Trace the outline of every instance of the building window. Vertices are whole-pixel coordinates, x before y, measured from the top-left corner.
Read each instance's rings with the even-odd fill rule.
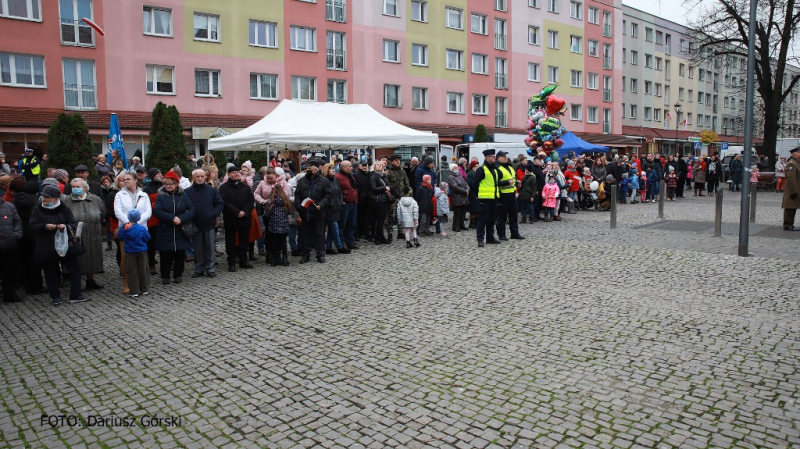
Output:
[[[456,113],[463,114],[463,93],[449,92],[447,94],[447,113]]]
[[[611,44],[608,44],[604,43],[603,46],[603,69],[611,69],[611,65],[612,59],[611,55],[612,53],[612,48]]]
[[[472,115],[487,115],[488,113],[487,99],[487,95],[476,94],[471,98],[473,98],[472,105],[473,105],[472,110]]]
[[[507,59],[503,58],[495,58],[496,63],[495,72],[496,79],[495,88],[500,89],[508,89],[507,76],[508,76],[507,71]]]
[[[297,26],[290,26],[290,47],[292,50],[305,51],[316,51],[316,29]]]
[[[250,99],[267,100],[278,100],[278,87],[277,80],[278,76],[275,74],[268,74],[250,73]]]
[[[507,11],[507,0],[495,0],[495,4],[494,9],[498,11],[505,12]]]
[[[346,7],[345,0],[326,0],[326,20],[331,21],[343,23],[346,22]]]
[[[91,19],[93,18],[93,10],[91,0],[60,0],[59,2],[61,37],[61,44],[84,46],[94,46],[94,29],[80,19],[85,17]],[[3,9],[3,11],[10,10],[21,10],[27,7],[25,0],[12,0],[8,2],[8,9]]]
[[[572,1],[570,3],[570,17],[576,19],[582,19],[582,2]]]
[[[592,24],[599,25],[599,11],[597,8],[593,7],[589,7],[588,10],[588,16],[587,21]]]
[[[622,79],[622,92],[625,92],[627,79],[626,76],[623,76]]]
[[[528,6],[532,8],[540,8],[539,4],[539,0],[528,0]]]
[[[631,37],[634,38],[638,38],[638,24],[634,23],[631,23]]]
[[[539,39],[539,28],[534,26],[529,26],[528,31],[528,43],[531,45],[538,45],[540,44]]]
[[[645,41],[648,42],[653,42],[653,37],[654,31],[653,29],[649,27],[645,27]]]
[[[644,94],[647,95],[652,95],[652,82],[650,81],[645,81],[644,84]]]
[[[395,85],[385,84],[384,87],[384,106],[389,107],[397,108],[401,107],[400,102],[400,85]]]
[[[424,22],[428,22],[428,4],[424,1],[412,0],[411,5],[411,17],[413,21]]]
[[[638,52],[633,50],[631,50],[631,62],[630,60],[631,65],[638,65]]]
[[[269,22],[250,20],[249,23],[249,45],[260,47],[277,48],[277,24]]]
[[[536,82],[540,82],[540,65],[537,63],[528,63],[528,80],[531,81]]]
[[[508,127],[507,112],[507,98],[503,97],[496,97],[496,117],[495,126],[499,128],[504,128]]]
[[[74,110],[97,110],[95,66],[94,61],[65,60],[63,61],[65,109]]]
[[[611,89],[612,85],[612,80],[611,76],[603,75],[603,102],[612,102],[612,93]],[[623,85],[624,87],[624,82]]]
[[[654,95],[660,97],[662,93],[662,85],[659,83],[655,83],[654,86]]]
[[[495,19],[494,23],[495,29],[495,49],[505,51],[507,48],[507,24],[505,20],[501,19]]]
[[[481,74],[488,74],[488,56],[482,54],[472,53],[472,73]]]
[[[655,41],[656,45],[662,45],[663,43],[663,32],[661,31],[656,31],[655,34]]]
[[[571,70],[570,73],[570,86],[573,87],[578,88],[582,87],[582,71],[575,70]]]
[[[316,101],[316,78],[311,77],[293,76],[291,78],[292,99]]]
[[[555,66],[548,66],[548,83],[553,84],[558,82],[559,80],[559,68]]]
[[[569,108],[570,110],[570,119],[573,120],[578,121],[582,119],[582,116],[581,105],[577,104],[571,104]]]
[[[397,0],[383,0],[383,14],[386,15],[398,17],[399,15]]]
[[[662,70],[662,58],[656,57],[655,60],[655,70],[660,71]]]
[[[610,134],[611,132],[611,124],[612,110],[610,109],[604,108],[603,111],[603,133],[606,134]]]
[[[458,50],[446,49],[446,68],[452,70],[463,70],[463,51]]]
[[[652,112],[652,108],[650,107],[644,107],[643,110],[643,120],[648,121],[652,120],[651,119]]]
[[[591,106],[587,107],[587,123],[594,123],[594,124],[598,123],[598,107],[594,106]]]
[[[547,11],[553,13],[559,13],[558,2],[558,0],[547,0],[548,6]]]
[[[195,95],[197,96],[220,97],[220,72],[216,70],[209,70],[201,69],[199,70],[195,70]]]
[[[679,76],[681,77],[685,77],[686,73],[686,65],[682,63],[679,63]]]
[[[599,88],[599,75],[596,73],[588,73],[587,76],[587,88],[593,90],[598,90]]]
[[[587,52],[589,56],[594,57],[599,57],[599,42],[594,40],[589,40],[587,46]]]
[[[471,15],[471,31],[477,34],[488,35],[488,27],[487,16],[481,14],[473,13]]]
[[[629,118],[634,119],[636,119],[637,113],[637,105],[630,105],[630,110],[629,108],[630,115],[629,113]]]
[[[653,68],[653,56],[649,54],[645,54],[645,67],[648,68]]]
[[[624,65],[627,61],[627,50],[624,46],[623,48],[622,55],[622,62]]]
[[[35,55],[28,55],[4,53],[0,53],[0,84],[7,86],[20,87],[46,87],[44,57]]]
[[[548,30],[548,47],[554,49],[558,49],[558,35],[559,35],[558,31],[550,30]]]
[[[701,69],[698,74],[698,81],[700,82],[704,82],[705,80],[705,71]]]
[[[428,108],[428,89],[420,87],[412,87],[412,109],[427,110]]]
[[[450,7],[446,7],[446,27],[461,30],[463,29],[463,12],[462,10]]]
[[[678,100],[684,100],[684,88],[680,87],[678,90]]]
[[[603,36],[606,37],[611,37],[612,33],[611,20],[611,13],[608,11],[604,10],[602,14],[603,18]]]
[[[661,121],[661,109],[656,108],[654,109],[653,110],[653,120],[659,122]]]
[[[581,53],[582,51],[582,37],[574,35],[570,35],[570,51],[574,53]]]
[[[346,81],[340,80],[329,79],[327,82],[327,102],[335,103],[346,104],[346,91],[347,93],[346,85]]]
[[[412,44],[412,65],[424,66],[428,66],[428,46],[420,44]]]
[[[199,13],[194,13],[194,40],[217,42],[220,42],[219,24],[219,16]]]
[[[326,34],[326,61],[327,69],[332,70],[346,70],[346,42],[345,33],[328,31]]]
[[[0,0],[0,17],[37,21],[41,21],[41,5],[40,0]],[[85,18],[90,16],[81,16]]]
[[[693,96],[694,91],[691,89],[688,90],[687,101],[689,102],[693,102],[694,94]]]
[[[630,81],[630,91],[631,93],[635,93],[637,92],[638,84],[637,79],[633,78],[631,78]]]
[[[147,65],[146,68],[146,90],[148,94],[167,94],[172,95],[176,94],[175,85],[174,67],[167,66]]]
[[[156,36],[161,36],[172,37],[172,11],[168,9],[155,8],[146,6],[143,9],[143,14],[144,34]]]
[[[396,41],[384,39],[383,44],[383,62],[391,62],[398,63],[400,62],[399,55],[399,41]]]

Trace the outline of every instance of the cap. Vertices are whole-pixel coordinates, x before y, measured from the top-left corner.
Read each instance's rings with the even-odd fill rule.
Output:
[[[138,223],[141,218],[141,214],[137,209],[133,209],[128,212],[127,217],[130,222],[134,223]]]
[[[177,182],[181,181],[180,180],[180,179],[176,173],[170,169],[164,177],[166,179],[171,179]],[[158,170],[156,169],[150,169],[153,170]]]
[[[315,159],[308,159],[306,163],[307,166],[311,166],[318,167],[320,166],[320,164],[319,160]]]
[[[498,151],[496,155],[498,157],[507,156],[508,153],[503,151]]]
[[[800,146],[799,146],[797,147],[796,147],[790,150],[790,153],[793,153],[800,152]]]
[[[87,171],[88,173],[89,169],[86,165],[77,165],[74,170],[75,172],[86,171]]]
[[[138,172],[145,172],[146,174],[146,170],[145,167],[141,165],[137,165],[135,168],[135,171]]]
[[[56,169],[53,173],[53,177],[57,180],[61,180],[65,178],[68,178],[68,174],[66,170],[62,169]]]
[[[42,191],[42,195],[43,197],[52,198],[60,198],[61,194],[61,192],[59,188],[55,186],[51,185],[45,185]]]
[[[233,172],[240,171],[240,168],[234,164],[232,164],[227,167],[227,173],[231,173]]]
[[[390,161],[399,160],[400,158],[400,156],[396,154],[394,154],[388,157],[389,162]]]
[[[25,148],[24,152],[27,153],[32,153],[34,150],[30,148]]]
[[[485,157],[491,156],[495,156],[496,149],[487,149],[482,152],[482,153],[484,156]]]
[[[154,177],[161,171],[157,168],[152,168],[148,170],[147,171],[147,175],[150,179],[154,179]]]
[[[476,166],[479,165],[479,162],[476,160],[472,160],[469,165],[471,169],[472,168]]]

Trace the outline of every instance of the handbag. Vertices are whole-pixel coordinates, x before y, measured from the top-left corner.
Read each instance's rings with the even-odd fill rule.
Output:
[[[198,231],[198,230],[193,221],[189,221],[179,225],[181,232],[188,238],[192,238]]]
[[[68,245],[65,257],[77,257],[83,255],[86,251],[85,247],[80,236],[78,236],[76,231],[72,227],[68,225],[64,227],[67,229]]]

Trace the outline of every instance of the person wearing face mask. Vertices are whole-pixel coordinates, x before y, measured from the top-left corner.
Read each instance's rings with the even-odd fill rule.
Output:
[[[77,257],[68,255],[60,258],[55,248],[55,235],[57,230],[70,226],[74,229],[77,223],[71,210],[60,200],[61,196],[59,187],[48,185],[43,188],[41,204],[33,210],[29,225],[31,231],[36,237],[36,243],[34,253],[34,260],[41,265],[44,269],[47,288],[54,306],[62,305],[62,301],[59,289],[61,279],[60,268],[61,263],[69,271],[70,285],[70,302],[74,303],[88,301],[89,297],[81,294],[81,279],[80,268]]]
[[[308,159],[307,164],[306,174],[298,181],[294,196],[295,208],[299,212],[300,218],[299,222],[302,245],[300,264],[307,263],[310,259],[312,247],[315,251],[318,263],[325,263],[325,242],[324,238],[325,222],[324,218],[326,210],[330,207],[333,195],[331,189],[330,182],[324,177],[319,174],[319,168],[320,162],[316,159]]]
[[[251,212],[254,208],[254,195],[247,184],[241,180],[241,173],[239,167],[232,165],[227,168],[228,180],[221,186],[219,191],[224,203],[223,213],[228,267],[228,272],[236,272],[237,261],[240,268],[247,269],[254,268],[248,261],[248,251],[251,222]]]
[[[78,258],[81,274],[86,275],[85,290],[100,289],[104,287],[94,279],[94,274],[104,272],[103,263],[103,242],[102,225],[106,212],[105,204],[99,196],[89,192],[89,184],[81,178],[75,178],[70,182],[71,192],[65,202],[71,211],[76,221],[84,223],[82,230],[81,237],[86,252]]]
[[[173,171],[169,171],[162,179],[162,186],[158,191],[155,203],[154,214],[158,219],[158,228],[156,248],[159,252],[161,263],[160,268],[162,284],[170,284],[170,272],[172,272],[174,283],[181,284],[185,261],[185,251],[190,248],[192,244],[190,238],[185,235],[180,228],[181,225],[192,220],[195,214],[195,207],[179,185],[180,178]]]

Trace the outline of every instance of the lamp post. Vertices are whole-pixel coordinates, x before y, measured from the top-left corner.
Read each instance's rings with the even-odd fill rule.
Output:
[[[677,102],[674,105],[674,110],[676,113],[676,136],[675,140],[676,150],[676,155],[681,154],[681,153],[678,149],[678,145],[679,123],[679,115],[681,111],[681,104]]]

